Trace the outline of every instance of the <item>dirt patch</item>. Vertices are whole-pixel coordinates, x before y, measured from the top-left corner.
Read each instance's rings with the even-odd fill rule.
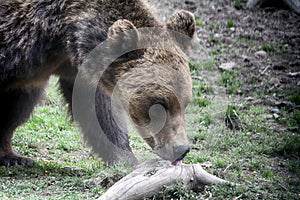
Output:
[[[260,99],[260,103],[271,105],[289,102],[288,106],[292,105],[292,109],[299,109],[300,81],[300,16],[288,10],[270,8],[250,10],[245,8],[246,1],[242,0],[233,1],[231,0],[220,1],[174,0],[163,1],[157,0],[148,0],[151,5],[155,5],[156,15],[161,19],[166,20],[175,10],[182,9],[190,10],[198,19],[197,25],[197,35],[201,46],[214,57],[217,66],[230,62],[236,65],[240,86],[234,93],[247,100]],[[194,58],[204,59],[198,52],[193,52],[191,56]]]

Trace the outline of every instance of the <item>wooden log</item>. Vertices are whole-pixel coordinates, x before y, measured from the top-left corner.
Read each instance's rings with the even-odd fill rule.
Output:
[[[219,183],[225,183],[226,181],[206,172],[199,164],[184,164],[180,166],[176,166],[170,165],[170,162],[166,161],[149,161],[137,166],[139,167],[116,183],[103,194],[98,200],[114,200],[118,199],[123,200],[128,200],[141,199],[152,196],[163,190],[163,187],[172,187],[176,181],[182,181],[186,188],[189,189],[197,190],[205,185]]]
[[[299,15],[300,13],[300,0],[280,0],[286,5],[293,11]],[[275,4],[279,2],[272,0],[273,1],[267,0],[248,0],[247,5],[248,8],[253,8],[261,5],[267,2],[273,3]]]

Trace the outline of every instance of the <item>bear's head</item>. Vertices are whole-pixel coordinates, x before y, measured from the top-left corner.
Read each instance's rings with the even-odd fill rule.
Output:
[[[194,16],[189,12],[181,10],[174,14],[166,25],[153,29],[150,28],[138,29],[128,20],[118,20],[109,28],[108,37],[110,40],[110,46],[116,49],[131,49],[133,50],[119,57],[105,72],[100,80],[106,89],[124,107],[138,131],[145,140],[161,158],[169,160],[177,164],[182,160],[189,151],[189,144],[185,128],[185,109],[192,97],[192,84],[187,57],[185,53],[194,34],[195,30]]]

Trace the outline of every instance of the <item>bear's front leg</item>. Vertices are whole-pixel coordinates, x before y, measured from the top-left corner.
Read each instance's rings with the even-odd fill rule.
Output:
[[[13,151],[12,146],[12,141],[13,133],[17,127],[28,119],[33,109],[39,98],[43,88],[20,88],[18,89],[9,89],[11,90],[4,89],[0,90],[0,152],[0,165],[4,166],[21,165],[25,165],[31,163],[32,161],[31,159],[17,154]]]

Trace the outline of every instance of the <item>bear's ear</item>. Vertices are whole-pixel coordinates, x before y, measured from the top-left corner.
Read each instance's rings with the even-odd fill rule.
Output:
[[[129,21],[125,19],[121,19],[123,20],[118,20],[111,25],[109,29],[107,34],[110,48],[113,50],[120,52],[123,51],[124,53],[135,49],[138,43],[138,35],[139,37],[138,31],[134,25]]]
[[[195,22],[194,15],[191,13],[187,11],[183,10],[179,10],[173,14],[169,21],[166,25],[167,28],[178,32],[187,36],[191,38],[193,38],[195,31],[195,26],[196,28]]]
[[[191,42],[195,34],[196,27],[195,22],[194,15],[191,13],[187,11],[183,10],[180,10],[175,13],[172,16],[169,21],[166,25],[167,30],[171,30],[171,34],[177,42],[180,47],[188,54],[189,52],[189,48],[191,44]],[[183,34],[184,36],[181,35]]]

